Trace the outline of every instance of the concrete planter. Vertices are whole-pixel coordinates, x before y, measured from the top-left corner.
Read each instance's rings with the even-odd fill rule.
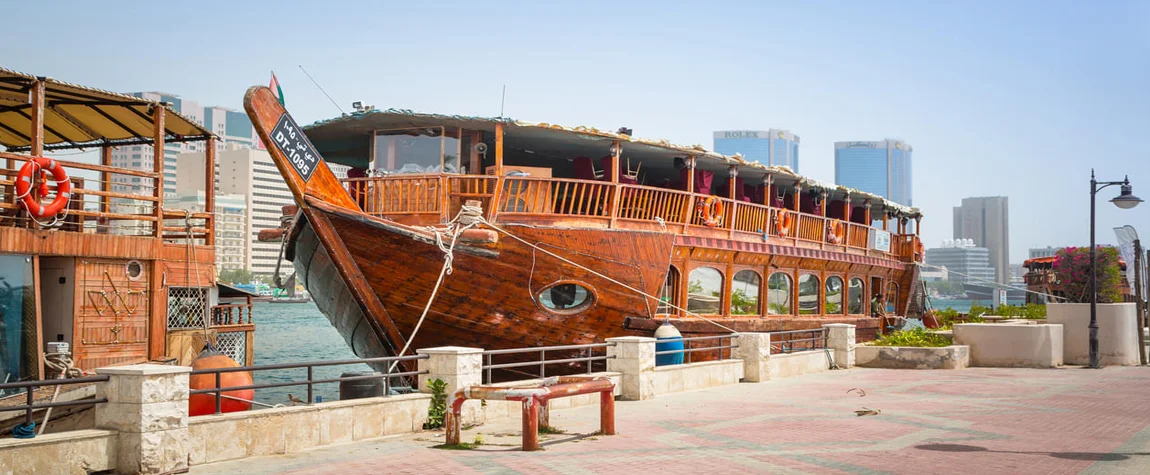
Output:
[[[1104,365],[1139,365],[1138,338],[1136,327],[1136,308],[1134,303],[1097,304],[1097,316],[1100,362]],[[1089,337],[1090,303],[1047,303],[1047,323],[1063,325],[1064,364],[1079,365],[1089,364]]]
[[[970,349],[970,362],[972,366],[989,367],[1019,367],[1048,368],[1061,366],[1063,362],[1063,325],[1034,324],[1023,319],[1023,323],[1008,324],[967,323],[954,325],[954,341],[959,344],[968,345]]]
[[[855,350],[855,362],[857,366],[876,368],[899,369],[963,369],[969,366],[970,354],[968,345],[952,345],[944,347],[904,347],[882,346],[857,346]]]

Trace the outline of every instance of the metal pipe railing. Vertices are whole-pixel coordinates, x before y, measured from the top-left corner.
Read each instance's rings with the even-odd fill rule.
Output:
[[[615,346],[613,342],[575,345],[566,345],[494,350],[487,350],[482,353],[485,362],[481,368],[488,382],[492,382],[492,370],[528,367],[539,367],[538,378],[546,378],[546,365],[572,363],[586,363],[585,372],[590,375],[593,371],[593,363],[599,361],[605,361],[615,356],[605,354],[598,356],[592,355],[595,349]],[[495,364],[493,360],[496,355],[518,355],[535,353],[539,353],[539,360]],[[581,352],[581,356],[547,360],[547,351],[569,353],[576,351]]]
[[[65,401],[38,403],[34,402],[34,389],[38,387],[64,385],[83,384],[105,382],[109,380],[109,375],[97,375],[77,378],[33,381],[13,382],[0,384],[0,391],[8,389],[24,389],[26,396],[25,404],[19,405],[0,407],[0,412],[19,411],[25,411],[24,424],[33,424],[33,412],[38,409],[90,405],[109,402],[106,398],[98,398],[73,401]]]
[[[428,374],[428,370],[420,371],[413,371],[331,378],[318,380],[314,379],[314,368],[318,367],[357,364],[386,363],[427,359],[430,355],[413,355],[409,356],[317,361],[298,363],[287,363],[192,370],[191,375],[208,374],[215,374],[215,387],[203,389],[191,390],[189,394],[214,394],[216,414],[221,413],[223,399],[227,397],[223,392],[282,387],[307,386],[307,400],[310,405],[314,399],[314,385],[347,381],[369,380],[383,378],[384,394],[389,396],[391,387],[390,380],[394,378]],[[267,383],[225,387],[221,387],[221,375],[225,373],[285,369],[297,369],[306,367],[307,375],[306,380],[274,383]]]
[[[683,349],[673,350],[656,351],[655,356],[685,353],[685,363],[691,363],[691,354],[697,352],[718,350],[718,360],[724,360],[724,349],[729,350],[727,358],[733,358],[733,349],[738,348],[734,341],[740,334],[734,334],[670,339],[664,340],[660,340],[661,342],[676,341],[681,341],[685,344]],[[692,342],[709,340],[718,340],[718,344],[714,346],[692,348]],[[724,339],[728,340],[727,346],[722,343]]]

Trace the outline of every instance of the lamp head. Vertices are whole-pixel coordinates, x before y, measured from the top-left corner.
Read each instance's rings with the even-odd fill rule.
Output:
[[[1144,200],[1137,197],[1132,194],[1132,187],[1127,179],[1125,183],[1120,186],[1120,195],[1110,200],[1113,203],[1118,207],[1122,209],[1129,209],[1135,207]]]

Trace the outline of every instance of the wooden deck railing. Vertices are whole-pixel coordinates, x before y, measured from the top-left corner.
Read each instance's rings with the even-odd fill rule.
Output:
[[[72,187],[66,218],[53,228],[61,231],[100,234],[155,236],[171,241],[182,241],[187,238],[186,213],[169,206],[161,213],[158,206],[161,200],[156,196],[155,183],[163,178],[161,173],[57,159],[48,154],[50,158],[67,171]],[[37,227],[17,200],[15,194],[15,180],[20,170],[31,157],[26,155],[0,151],[0,226],[13,227]],[[192,214],[193,222],[192,238],[202,241],[213,226],[211,213]],[[55,183],[50,181],[47,190],[54,196],[56,189]],[[44,218],[40,222],[51,222],[52,218]]]
[[[828,228],[842,221],[811,214],[788,211],[794,218],[788,235],[780,237],[779,210],[765,205],[717,197],[722,206],[722,220],[717,226],[707,226],[700,209],[707,196],[653,187],[559,178],[503,177],[472,175],[408,175],[377,178],[344,179],[349,191],[366,213],[380,216],[417,215],[439,215],[440,222],[454,217],[465,200],[481,200],[489,219],[498,216],[572,216],[608,220],[616,227],[628,228],[635,221],[658,222],[665,225],[680,225],[685,233],[714,233],[703,229],[726,230],[733,236],[783,239],[793,243],[804,242],[835,250],[852,249],[869,252],[869,235],[872,228],[863,224],[843,222],[841,241],[828,242]],[[890,255],[905,261],[914,260],[918,239],[915,235],[892,235]]]

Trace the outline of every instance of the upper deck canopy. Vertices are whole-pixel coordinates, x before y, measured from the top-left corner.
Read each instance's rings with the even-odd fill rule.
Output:
[[[203,140],[213,134],[192,120],[177,113],[165,104],[135,97],[22,73],[0,68],[0,144],[12,151],[31,147],[32,104],[30,98],[31,89],[39,78],[44,81],[45,87],[44,122],[44,149],[78,148],[87,146],[149,144],[154,140],[155,133],[151,113],[152,107],[161,106],[166,108],[164,125],[166,140],[172,142]]]
[[[922,216],[919,210],[886,200],[880,196],[836,185],[823,183],[798,175],[787,167],[767,166],[744,160],[740,155],[728,156],[707,150],[700,145],[684,146],[661,140],[646,139],[587,127],[568,127],[554,124],[519,121],[507,118],[499,118],[419,113],[407,110],[389,109],[354,113],[305,126],[306,133],[327,161],[354,167],[367,168],[372,152],[372,139],[376,130],[442,127],[449,129],[457,128],[494,133],[497,124],[503,124],[505,146],[541,156],[573,157],[587,154],[588,149],[600,149],[605,154],[612,143],[617,140],[622,144],[624,153],[629,159],[644,163],[644,167],[672,167],[675,159],[695,156],[699,169],[723,172],[734,166],[744,181],[750,183],[769,174],[777,185],[784,186],[798,182],[806,188],[826,189],[833,198],[849,194],[854,199],[870,199],[873,205],[890,210],[894,215],[908,217]]]

